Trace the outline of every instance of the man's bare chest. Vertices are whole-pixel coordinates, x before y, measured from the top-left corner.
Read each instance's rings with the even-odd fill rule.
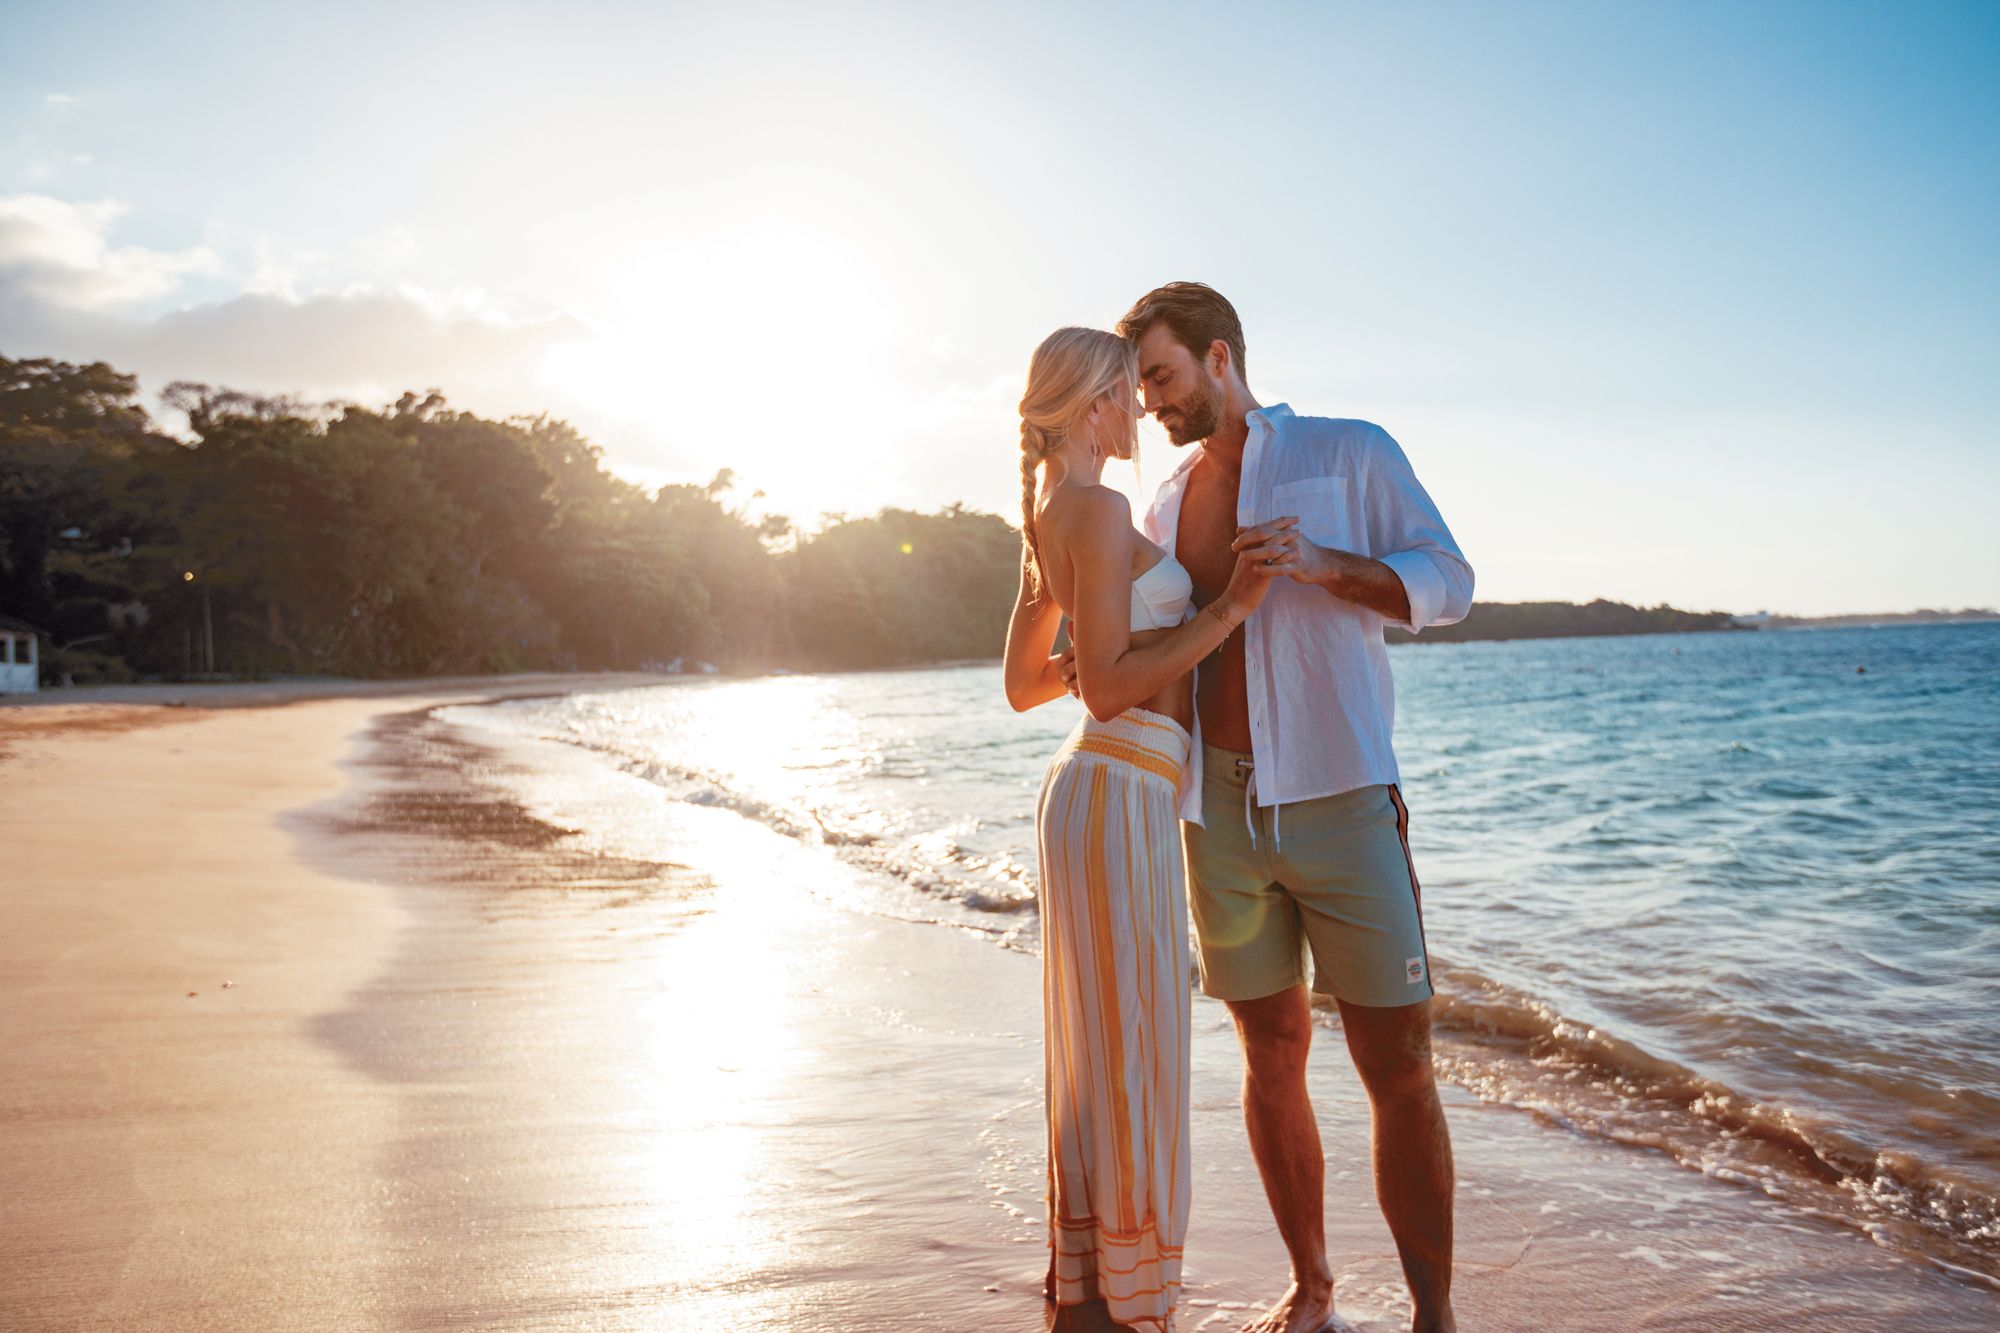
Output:
[[[1183,498],[1176,537],[1175,556],[1187,570],[1204,603],[1226,587],[1234,571],[1235,557],[1230,545],[1236,536],[1236,480],[1202,475],[1198,467]]]

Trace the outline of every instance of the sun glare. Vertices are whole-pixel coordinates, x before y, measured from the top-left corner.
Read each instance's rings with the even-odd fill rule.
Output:
[[[661,462],[694,478],[727,465],[750,487],[767,491],[774,504],[803,502],[835,508],[858,490],[859,472],[850,451],[865,447],[885,411],[880,374],[871,370],[891,344],[898,322],[887,286],[860,253],[827,234],[791,225],[732,230],[633,259],[617,270],[598,309],[584,315],[595,336],[551,349],[542,367],[545,381],[573,399],[615,420],[648,421],[666,436],[676,456]]]

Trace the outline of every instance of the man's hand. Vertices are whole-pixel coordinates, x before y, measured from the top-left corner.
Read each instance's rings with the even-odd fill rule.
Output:
[[[1072,697],[1081,698],[1077,678],[1076,653],[1073,646],[1060,653],[1058,669],[1064,687]]]
[[[1294,558],[1283,570],[1295,583],[1322,587],[1340,596],[1339,584],[1344,561],[1355,558],[1349,553],[1319,546],[1301,534],[1297,536],[1294,546]]]
[[[1297,516],[1286,516],[1261,525],[1239,528],[1231,549],[1239,554],[1252,548],[1262,548],[1266,553],[1264,564],[1272,568],[1272,575],[1289,574],[1296,578],[1295,568],[1299,557],[1297,548],[1308,544],[1298,529]]]
[[[1379,560],[1332,548],[1320,547],[1301,534],[1294,543],[1295,557],[1283,570],[1295,583],[1322,588],[1335,597],[1371,609],[1394,623],[1407,623],[1410,612],[1407,590],[1393,570]]]
[[[1342,550],[1320,546],[1301,534],[1296,538],[1294,558],[1282,569],[1295,583],[1319,587],[1345,600],[1361,600],[1352,595],[1355,583],[1366,579],[1370,566],[1380,565],[1377,561]]]

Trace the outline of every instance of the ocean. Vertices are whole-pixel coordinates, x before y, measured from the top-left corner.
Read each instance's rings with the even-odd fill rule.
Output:
[[[1437,1059],[1441,1077],[1568,1130],[1663,1154],[1730,1187],[1751,1188],[1983,1284],[2000,1284],[2000,623],[1393,647],[1398,751],[1437,982]],[[1018,716],[1004,703],[997,664],[882,672],[731,679],[446,710],[455,724],[570,745],[621,778],[643,777],[664,800],[725,808],[866,872],[827,877],[845,907],[981,934],[997,946],[1035,953],[1034,808],[1044,763],[1082,713],[1069,699]],[[608,851],[671,858],[640,821],[580,829]]]

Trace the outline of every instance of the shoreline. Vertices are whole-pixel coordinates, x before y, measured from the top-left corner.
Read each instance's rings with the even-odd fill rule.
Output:
[[[1525,1109],[1484,1102],[1449,1084],[1442,1089],[1456,1127],[1467,1116],[1474,1127],[1461,1136],[1461,1268],[1508,1268],[1478,1253],[1495,1239],[1466,1223],[1482,1204],[1466,1195],[1467,1164],[1475,1160],[1536,1198],[1494,1204],[1529,1237],[1529,1248],[1564,1241],[1563,1228],[1546,1221],[1521,1223],[1527,1213],[1543,1219],[1567,1206],[1538,1192],[1552,1184],[1518,1164],[1545,1156],[1558,1191],[1574,1186],[1588,1197],[1571,1222],[1595,1221],[1581,1237],[1587,1251],[1621,1241],[1653,1242],[1683,1209],[1700,1215],[1696,1231],[1713,1231],[1711,1248],[1677,1251],[1643,1243],[1566,1260],[1585,1272],[1603,1262],[1592,1283],[1611,1291],[1639,1253],[1683,1285],[1714,1284],[1703,1296],[1686,1299],[1693,1328],[1762,1327],[1735,1302],[1760,1288],[1773,1294],[1773,1309],[1804,1299],[1826,1327],[1876,1327],[1882,1311],[1902,1305],[1895,1284],[1909,1278],[1931,1320],[1952,1323],[1951,1310],[1969,1311],[1966,1328],[1991,1320],[1990,1290],[1972,1289],[1919,1258],[1878,1247],[1843,1224],[1818,1220],[1762,1194],[1711,1178],[1660,1152],[1587,1134]],[[1198,998],[1195,1090],[1198,1174],[1218,1189],[1198,1198],[1189,1249],[1188,1293],[1184,1322],[1267,1300],[1284,1282],[1260,1187],[1248,1163],[1235,1103],[1238,1069],[1234,1038],[1221,1005]],[[1367,1183],[1365,1107],[1333,1030],[1324,1029],[1313,1058],[1314,1093],[1329,1149],[1329,1231],[1348,1315],[1357,1329],[1391,1328],[1401,1283]],[[546,768],[551,777],[519,788],[548,817],[620,847],[619,815],[593,827],[593,806],[630,799],[635,825],[657,790],[623,773],[603,787],[592,753],[554,742],[505,739],[481,729],[481,738],[515,755],[519,770]],[[900,922],[916,949],[952,949],[972,984],[991,992],[1038,989],[1038,961],[970,930]],[[1726,1261],[1744,1243],[1768,1255],[1763,1271],[1687,1271]],[[1479,1302],[1496,1316],[1522,1293],[1503,1280]],[[797,860],[798,844],[757,824],[753,840]],[[1609,1190],[1633,1204],[1638,1214],[1621,1218],[1598,1215]],[[1039,1011],[1033,1004],[1017,1021],[1037,1056]],[[798,862],[824,878],[842,873],[830,857],[814,854]],[[1627,1170],[1656,1183],[1654,1196],[1631,1196]],[[1524,1300],[1516,1327],[1553,1327]],[[1475,1187],[1480,1200],[1506,1199],[1507,1187],[1487,1181]],[[1843,1312],[1839,1296],[1814,1297],[1813,1288],[1845,1289],[1858,1305]],[[886,929],[882,917],[845,909],[830,920],[856,918]],[[1342,1246],[1367,1256],[1352,1266],[1340,1264]],[[857,897],[829,889],[825,898],[851,904]],[[1345,1165],[1334,1164],[1342,1138],[1350,1151]],[[717,872],[719,898],[727,893],[727,873]],[[1811,1242],[1795,1238],[1805,1229],[1817,1230]],[[918,1004],[936,999],[918,987]],[[1261,1254],[1246,1238],[1264,1240]],[[1580,1312],[1576,1327],[1593,1326]],[[1461,1312],[1480,1308],[1461,1299]]]
[[[587,757],[548,743],[476,743],[428,711],[478,694],[408,688],[273,707],[170,710],[187,725],[117,731],[80,724],[11,736],[0,712],[0,777],[34,776],[4,807],[24,869],[0,903],[0,959],[11,982],[1,1031],[21,1073],[0,1096],[11,1130],[0,1155],[0,1310],[30,1327],[187,1321],[269,1327],[881,1328],[1038,1327],[1041,1143],[1039,983],[1034,960],[951,930],[869,916],[827,901],[831,859],[722,810],[670,807],[628,774],[582,784]],[[1664,1160],[1592,1141],[1446,1089],[1460,1164],[1458,1308],[1470,1327],[1755,1328],[1808,1320],[1827,1328],[1991,1326],[1991,1295]],[[1236,1117],[1234,1040],[1218,1004],[1195,1012],[1196,1197],[1182,1329],[1229,1328],[1282,1285],[1283,1265]],[[1328,1148],[1329,1238],[1353,1328],[1393,1328],[1401,1284],[1367,1181],[1364,1105],[1337,1042],[1321,1041],[1310,1074]],[[591,821],[644,830],[673,856],[620,855]]]
[[[79,715],[106,706],[165,710],[286,706],[321,699],[395,697],[463,691],[492,698],[520,698],[713,681],[740,682],[778,677],[863,675],[989,667],[1002,661],[995,656],[907,662],[823,670],[772,663],[738,672],[664,674],[638,671],[545,672],[376,679],[333,677],[288,677],[265,680],[151,681],[127,684],[48,687],[29,694],[0,694],[0,736],[9,721],[51,709],[67,709]],[[1780,625],[1733,625],[1711,628],[1457,638],[1402,635],[1385,642],[1387,648],[1495,643],[1543,643],[1556,641],[1705,636],[1742,632],[1785,633],[1798,631],[1893,630],[2000,623],[1999,616],[1846,622],[1839,619]]]

